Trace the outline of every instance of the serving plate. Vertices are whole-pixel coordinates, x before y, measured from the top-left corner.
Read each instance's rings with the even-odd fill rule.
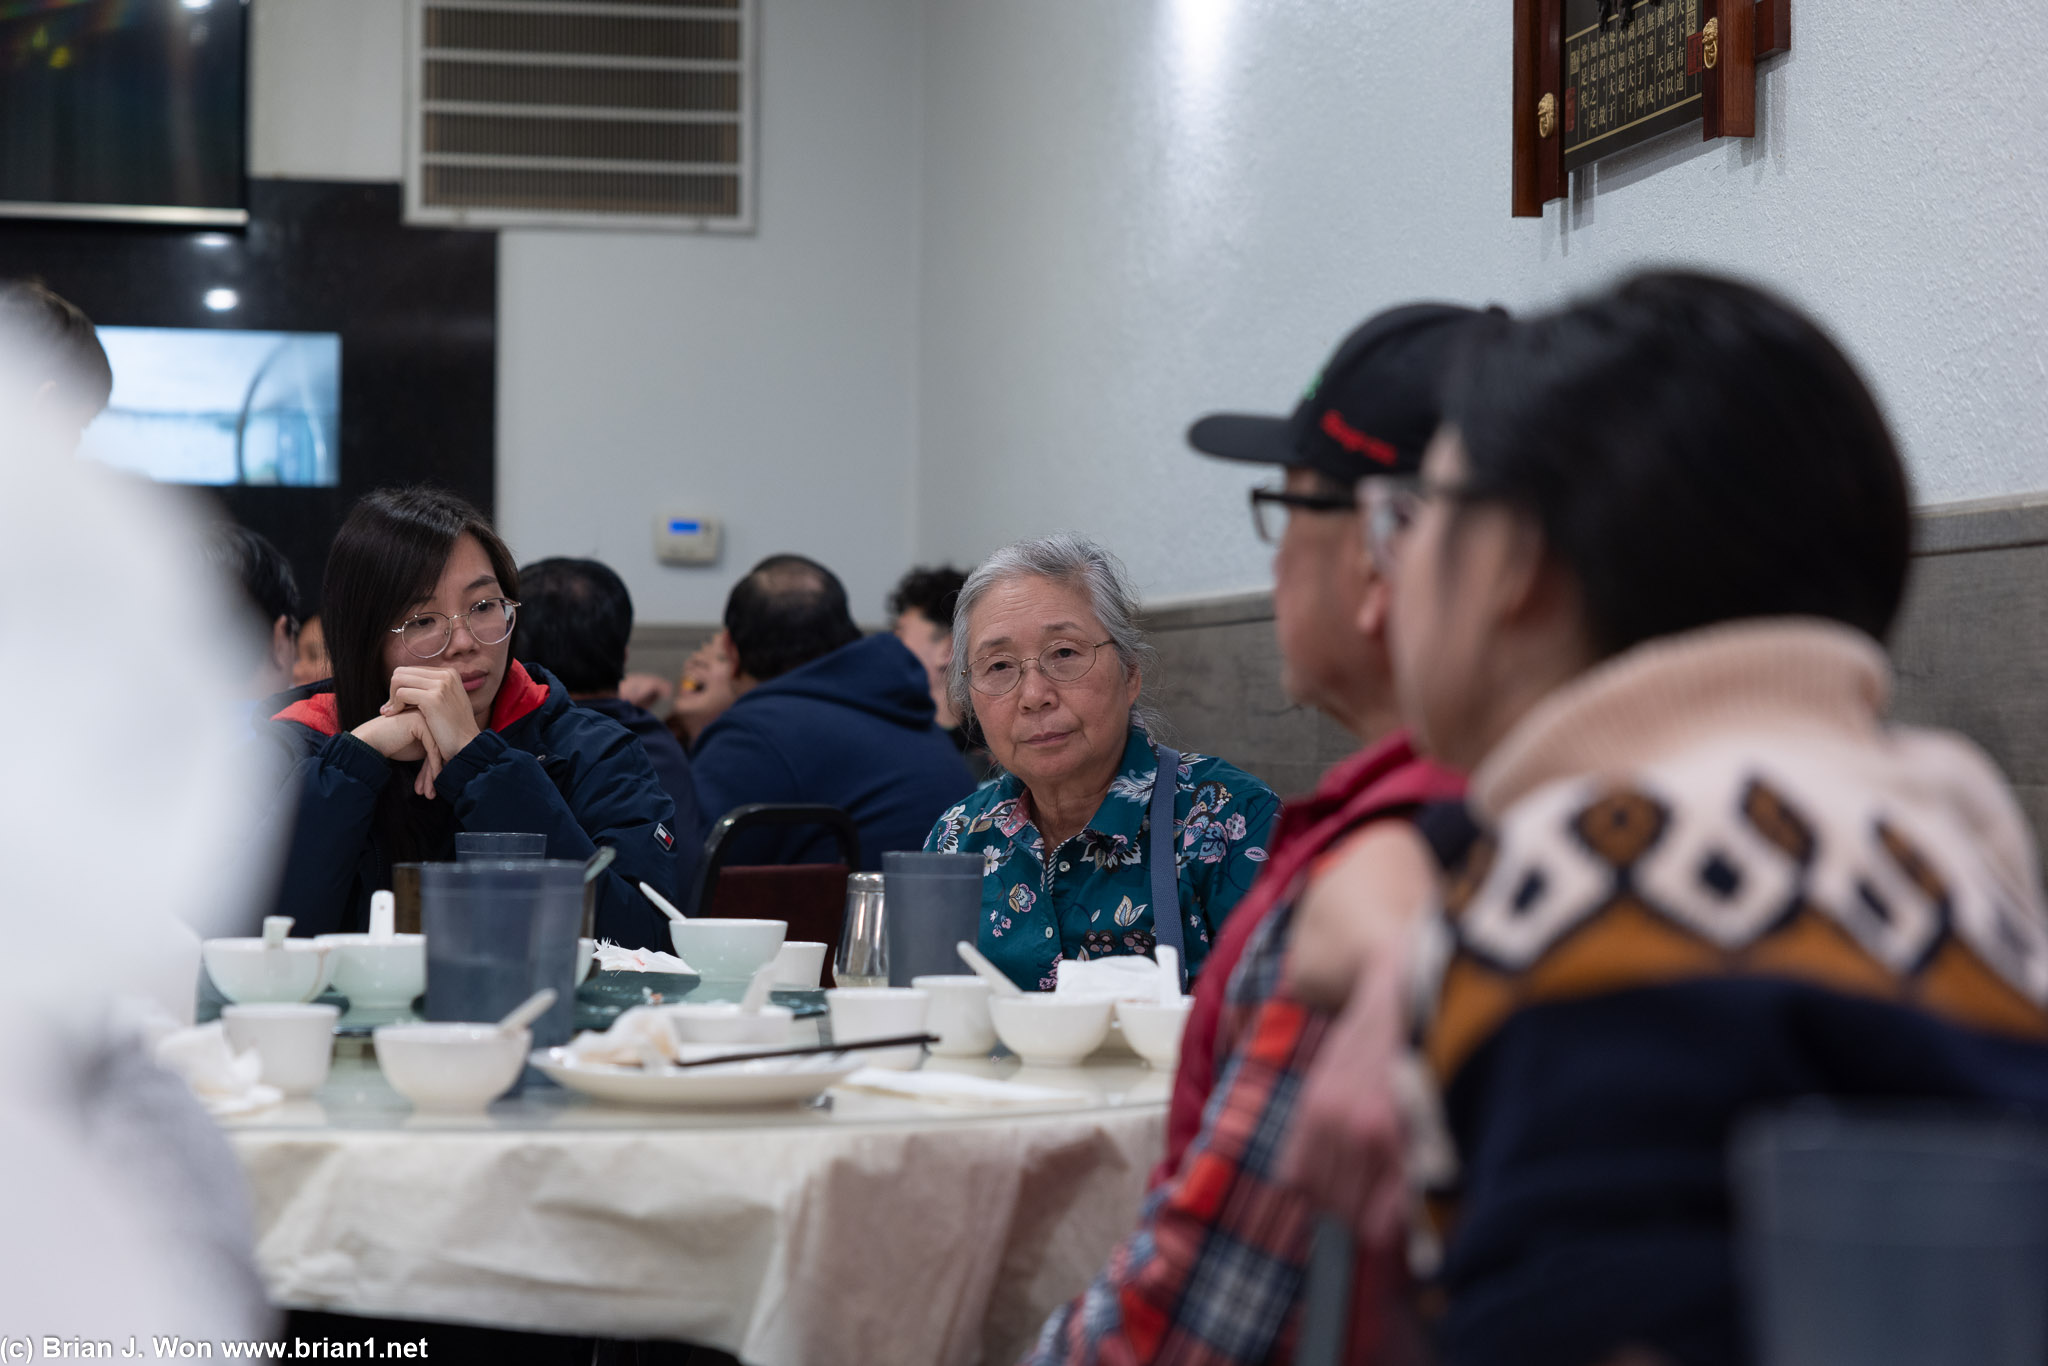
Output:
[[[651,1073],[637,1067],[579,1061],[561,1047],[534,1051],[528,1061],[557,1084],[601,1101],[640,1106],[720,1108],[793,1105],[811,1100],[861,1067],[860,1060],[846,1055],[822,1055],[784,1060],[766,1060],[689,1068],[665,1073]]]

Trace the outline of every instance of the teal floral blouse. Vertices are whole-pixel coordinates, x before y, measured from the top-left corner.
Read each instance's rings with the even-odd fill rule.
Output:
[[[1024,989],[1052,990],[1055,962],[1062,957],[1086,959],[1122,954],[1150,954],[1155,944],[1149,870],[1149,803],[1157,769],[1156,752],[1142,731],[1133,726],[1117,777],[1089,824],[1046,859],[1028,792],[1015,776],[1004,774],[943,815],[926,841],[927,851],[982,854],[984,861],[983,908],[978,947]],[[1220,760],[1187,753],[1178,770],[1172,849],[1176,862],[1188,971],[1195,974],[1227,915],[1249,888],[1266,856],[1265,844],[1281,804],[1272,791],[1250,775]]]

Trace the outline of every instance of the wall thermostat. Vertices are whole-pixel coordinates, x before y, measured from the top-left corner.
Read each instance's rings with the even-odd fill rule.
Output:
[[[673,514],[658,518],[655,523],[654,540],[656,557],[661,563],[673,565],[707,565],[717,562],[720,550],[720,523],[715,519],[689,515]]]

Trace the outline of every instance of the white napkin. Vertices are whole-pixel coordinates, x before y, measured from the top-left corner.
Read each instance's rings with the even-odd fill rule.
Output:
[[[663,1007],[638,1005],[622,1012],[605,1032],[586,1031],[577,1035],[566,1049],[573,1061],[588,1063],[604,1063],[624,1066],[643,1065],[651,1060],[658,1064],[678,1062],[681,1056],[675,1035]]]
[[[595,969],[606,971],[650,972],[695,975],[697,971],[679,956],[655,950],[626,948],[608,941],[600,941],[594,949]]]
[[[1120,955],[1090,960],[1060,960],[1056,965],[1056,992],[1081,999],[1158,1001],[1161,997],[1161,966],[1150,957],[1135,955]],[[1178,993],[1177,981],[1173,989]]]
[[[838,1087],[870,1091],[945,1105],[986,1108],[1089,1102],[1089,1093],[956,1073],[862,1068],[838,1083]]]
[[[204,1025],[177,1029],[159,1039],[154,1053],[158,1064],[182,1078],[211,1115],[220,1116],[243,1114],[280,1102],[284,1095],[278,1088],[260,1083],[261,1063],[257,1052],[234,1053],[226,1039],[223,1027],[218,1021]]]

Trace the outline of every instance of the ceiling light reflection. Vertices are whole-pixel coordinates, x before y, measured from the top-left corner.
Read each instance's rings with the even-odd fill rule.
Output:
[[[203,297],[203,302],[208,309],[218,312],[223,312],[234,309],[239,303],[239,295],[235,290],[224,288],[216,288],[207,291]]]

